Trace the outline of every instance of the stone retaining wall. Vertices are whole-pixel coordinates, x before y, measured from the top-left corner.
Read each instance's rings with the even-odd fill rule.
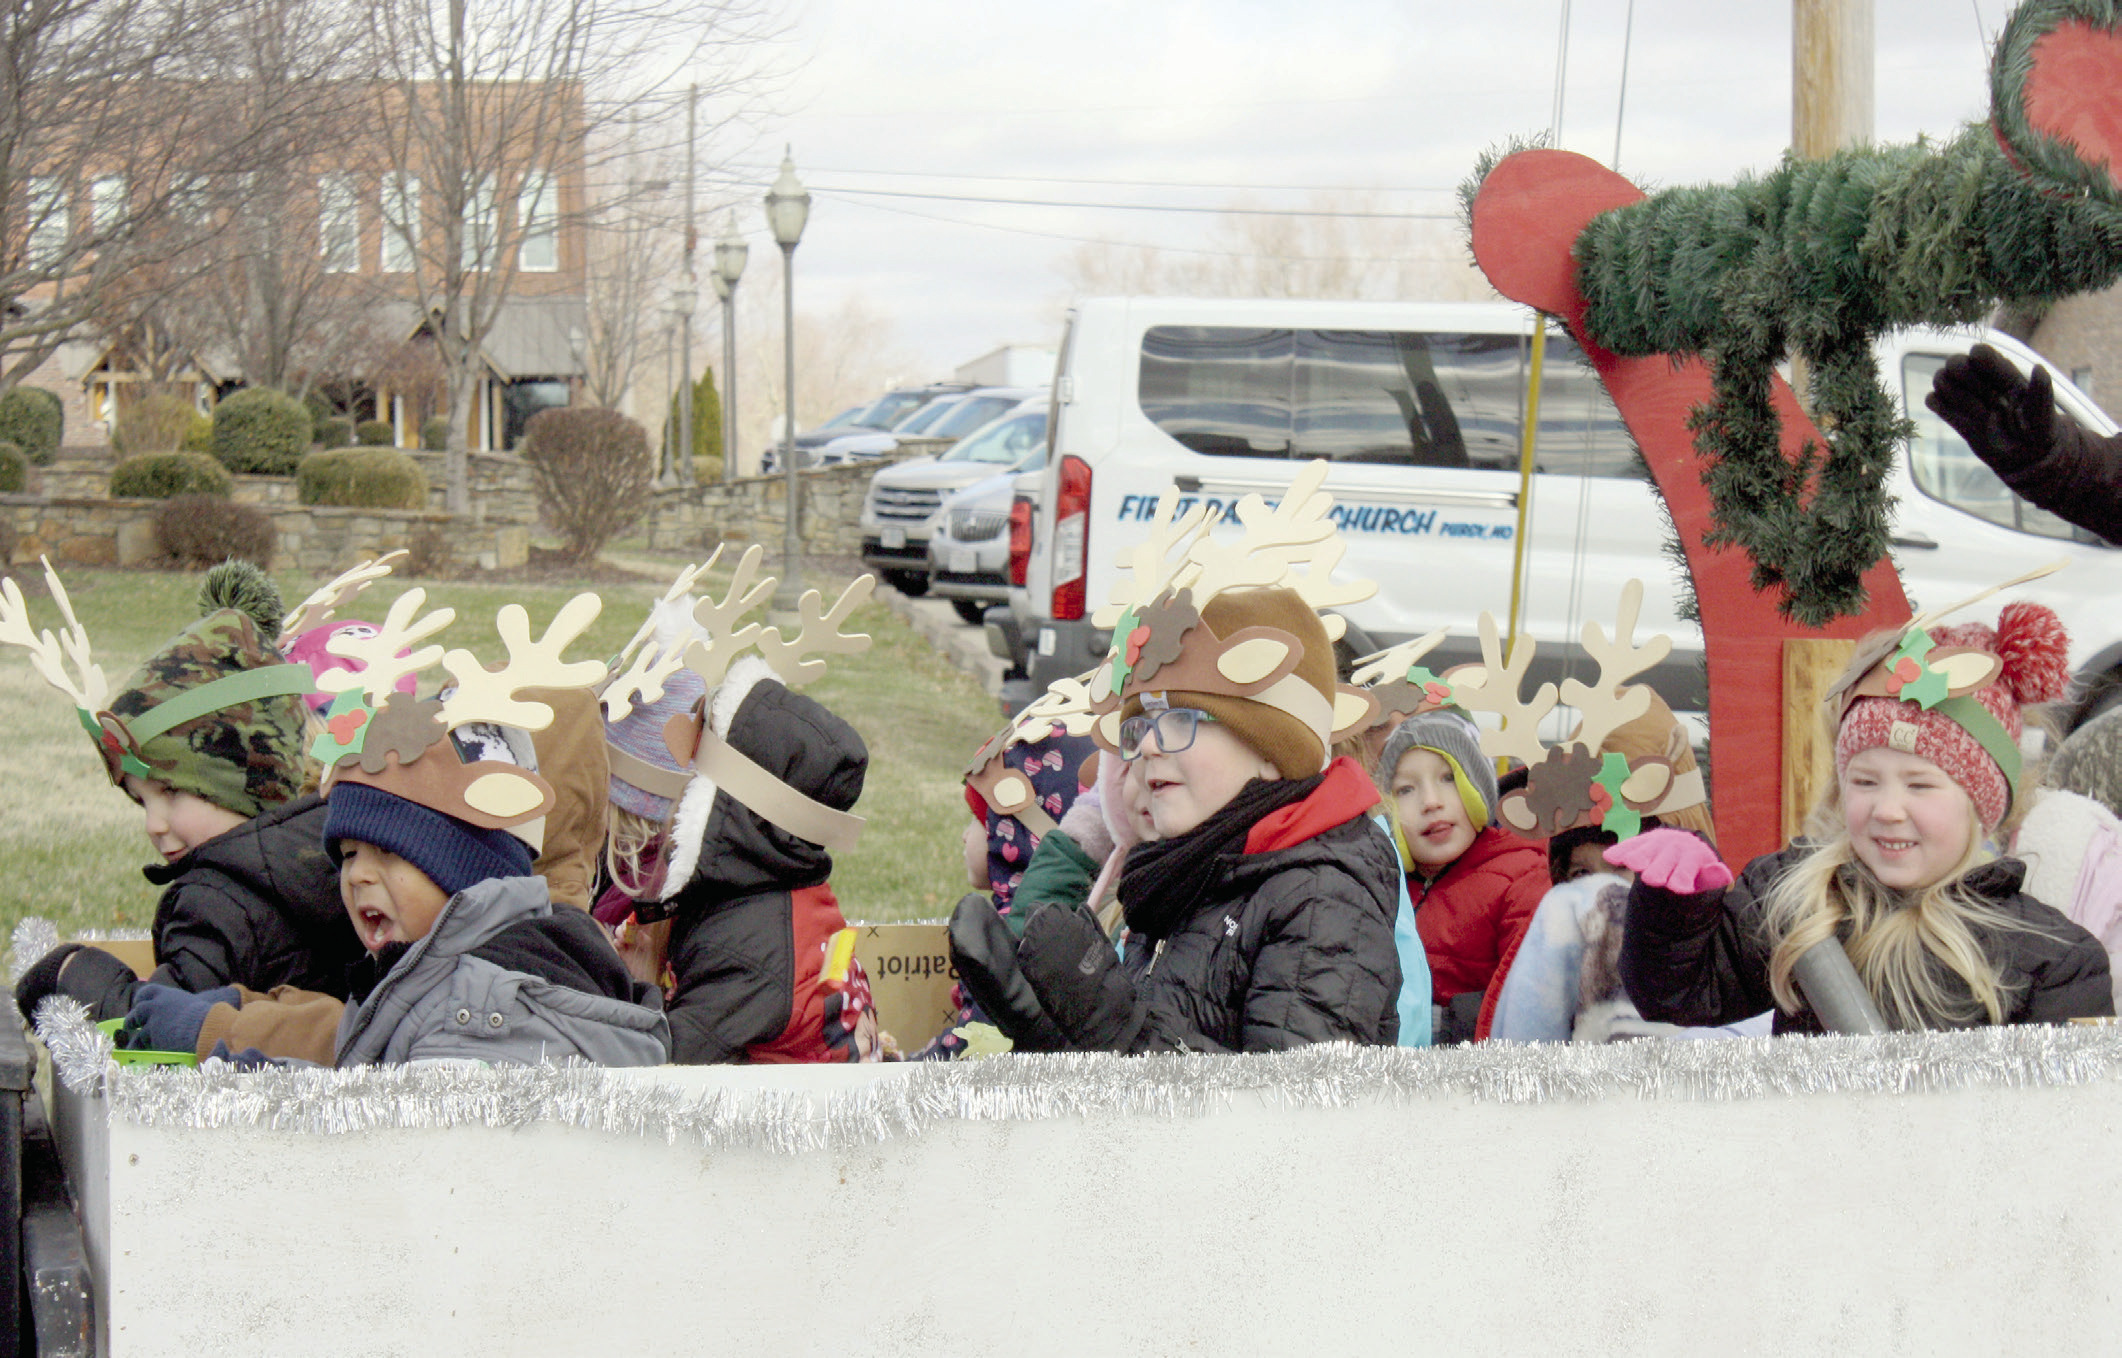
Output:
[[[469,476],[474,522],[531,526],[539,520],[538,506],[529,467],[521,458],[510,454],[480,452],[470,455]],[[106,451],[66,448],[51,465],[32,469],[29,489],[55,499],[89,500],[107,497],[110,474],[118,459]],[[236,475],[232,495],[234,500],[268,507],[299,504],[296,483],[292,477]],[[409,454],[420,464],[429,482],[429,508],[439,512],[446,508],[446,480],[443,469],[444,453],[413,451]]]
[[[423,531],[444,536],[455,568],[509,569],[526,563],[531,535],[528,525],[494,522],[459,524],[445,513],[268,503],[260,506],[272,519],[279,539],[274,565],[319,575],[341,570],[367,555],[412,546]],[[0,518],[15,528],[16,542],[10,559],[16,563],[33,562],[43,553],[61,565],[135,566],[153,563],[165,554],[153,524],[159,500],[0,495]]]
[[[656,492],[642,530],[652,551],[688,552],[709,549],[721,543],[761,542],[776,558],[784,536],[786,477],[777,474],[708,485]],[[852,557],[860,552],[860,515],[871,478],[879,468],[915,455],[904,454],[800,472],[799,536],[806,554]]]

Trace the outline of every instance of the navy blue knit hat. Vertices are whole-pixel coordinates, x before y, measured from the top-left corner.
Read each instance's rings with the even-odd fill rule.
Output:
[[[326,849],[334,864],[342,862],[341,840],[362,841],[407,860],[450,896],[484,880],[532,875],[533,858],[529,846],[507,830],[483,829],[367,784],[343,783],[333,788],[327,802]]]

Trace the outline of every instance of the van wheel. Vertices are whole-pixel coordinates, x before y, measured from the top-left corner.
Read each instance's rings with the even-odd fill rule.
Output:
[[[951,604],[961,620],[970,625],[978,626],[983,624],[984,616],[988,606],[984,601],[965,599],[953,599]]]
[[[929,577],[924,573],[903,570],[885,569],[881,573],[886,583],[908,597],[919,597],[927,593],[930,585]]]

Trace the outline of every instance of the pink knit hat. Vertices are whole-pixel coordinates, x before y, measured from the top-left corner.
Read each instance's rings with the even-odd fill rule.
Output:
[[[2043,605],[2021,602],[2005,606],[1995,629],[1976,622],[1927,631],[1912,629],[1854,684],[1838,730],[1835,751],[1838,778],[1857,753],[1882,746],[1915,755],[1937,766],[1971,797],[1985,832],[1994,828],[2011,808],[2020,775],[2021,704],[2055,701],[2065,695],[2069,680],[2067,634],[2055,613]],[[1971,687],[1965,677],[1978,673],[1987,675]]]

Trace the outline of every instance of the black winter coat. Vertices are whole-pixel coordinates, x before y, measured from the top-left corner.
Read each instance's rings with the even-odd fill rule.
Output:
[[[1251,854],[1224,854],[1215,862],[1215,877],[1193,912],[1159,943],[1131,934],[1126,965],[1149,1006],[1148,1024],[1163,1044],[1208,1051],[1269,1051],[1334,1040],[1391,1046],[1398,1038],[1397,998],[1402,979],[1392,930],[1401,886],[1392,845],[1366,815],[1360,814],[1294,845]]]
[[[818,941],[846,924],[827,886],[833,864],[828,850],[779,828],[702,778],[689,785],[673,818],[672,837],[697,835],[686,853],[673,843],[672,861],[687,872],[685,884],[659,908],[673,918],[666,954],[675,981],[667,1009],[675,1064],[707,1064],[762,1059],[831,1060],[822,1034],[791,1031],[817,1004]],[[785,687],[764,667],[738,662],[726,683],[737,687],[725,737],[732,747],[790,787],[835,810],[848,810],[859,798],[867,766],[867,748],[855,730],[818,703]]]
[[[147,881],[166,888],[156,908],[151,934],[158,966],[148,980],[196,992],[234,984],[265,992],[283,984],[346,998],[349,967],[365,954],[341,900],[337,870],[326,853],[323,837],[326,809],[319,797],[305,794],[200,845],[177,861],[143,868]],[[120,978],[93,1000],[81,997],[99,1020],[124,1016],[130,1010],[137,982]]]
[[[1730,888],[1684,896],[1637,881],[1631,890],[1619,961],[1622,981],[1643,1018],[1697,1027],[1723,1025],[1775,1009],[1775,1032],[1823,1032],[1809,1008],[1793,1013],[1778,1007],[1768,985],[1770,947],[1764,930],[1765,896],[1775,881],[1810,849],[1794,845],[1752,861]],[[1992,906],[2028,926],[1979,935],[2008,995],[2006,1023],[2049,1023],[2114,1013],[2106,951],[2092,935],[2056,910],[2022,893],[2024,865],[2007,857],[1969,871],[1965,883]],[[1965,988],[1956,976],[1945,974],[1946,984]]]

